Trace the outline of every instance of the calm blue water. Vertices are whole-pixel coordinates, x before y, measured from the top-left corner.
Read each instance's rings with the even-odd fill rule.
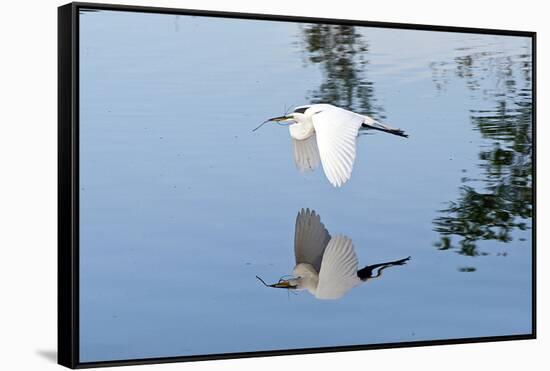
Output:
[[[531,48],[527,38],[371,28],[335,27],[276,22],[101,11],[80,14],[80,357],[82,362],[157,357],[520,334],[531,333]],[[379,132],[358,138],[357,158],[351,181],[338,190],[329,185],[321,169],[304,175],[295,170],[288,129],[271,124],[252,134],[251,130],[266,118],[284,114],[285,107],[323,101],[370,114],[410,133],[408,140]],[[314,208],[332,235],[342,233],[353,239],[360,266],[412,256],[408,265],[388,268],[380,279],[367,282],[336,301],[319,301],[305,291],[295,295],[262,286],[255,274],[272,283],[294,269],[294,222],[299,209]]]

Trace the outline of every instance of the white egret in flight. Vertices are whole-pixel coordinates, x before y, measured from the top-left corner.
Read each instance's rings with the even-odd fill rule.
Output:
[[[290,122],[289,129],[292,139],[294,156],[296,167],[302,172],[315,169],[321,162],[326,176],[331,184],[336,187],[340,187],[350,179],[356,155],[356,139],[361,127],[377,130],[404,137],[408,137],[403,130],[390,127],[379,122],[365,115],[358,114],[329,104],[315,104],[296,107],[292,113],[282,116],[269,119],[253,130],[255,131],[267,122]]]
[[[297,216],[295,230],[294,248],[296,265],[293,271],[292,278],[279,280],[276,284],[266,285],[275,288],[282,288],[298,290],[307,290],[318,299],[339,299],[352,288],[370,279],[377,278],[381,276],[383,270],[391,266],[404,265],[411,257],[394,261],[371,265],[358,270],[358,262],[351,239],[343,235],[330,236],[319,216],[313,211],[302,209]],[[257,278],[265,284],[261,278]]]

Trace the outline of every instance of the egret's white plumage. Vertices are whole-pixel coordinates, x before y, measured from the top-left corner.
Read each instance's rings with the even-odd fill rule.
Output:
[[[329,104],[314,104],[296,107],[294,111],[288,115],[274,118],[267,121],[291,121],[289,131],[292,138],[294,158],[296,166],[300,172],[314,170],[321,162],[325,174],[331,184],[336,187],[340,187],[350,179],[356,156],[356,140],[359,130],[362,126],[406,137],[402,130],[389,127],[378,122],[370,117],[352,112]]]
[[[357,275],[358,267],[358,263],[354,248],[351,240],[345,236],[341,235],[337,235],[332,238],[327,247],[323,255],[323,259],[319,275],[319,280],[315,296],[320,299],[338,299],[351,289],[362,282]]]
[[[299,140],[292,138],[294,158],[297,169],[301,172],[309,171],[313,170],[318,167],[320,162],[319,151],[317,144],[317,139],[315,134],[304,140]]]
[[[292,273],[293,277],[287,280],[281,280],[277,283],[269,286],[273,287],[303,290],[307,290],[318,299],[338,299],[345,295],[349,290],[370,278],[375,278],[380,276],[382,270],[390,266],[405,264],[408,258],[386,263],[371,265],[359,270],[358,263],[352,240],[342,234],[331,237],[321,220],[319,215],[308,209],[302,209],[298,214],[296,222],[294,245],[295,260],[296,264]],[[373,277],[373,270],[379,268],[377,275]]]
[[[329,233],[320,219],[320,216],[313,211],[302,209],[298,214],[295,225],[295,231],[294,246],[295,260],[297,265],[301,263],[310,264],[318,272],[320,269],[324,251],[331,238]]]
[[[295,241],[294,247],[296,264],[292,274],[297,277],[294,282],[300,289],[306,289],[318,299],[338,299],[350,289],[361,282],[357,274],[357,268],[358,264],[351,240],[345,236],[339,235],[331,237],[317,214],[313,211],[302,209],[296,218]]]

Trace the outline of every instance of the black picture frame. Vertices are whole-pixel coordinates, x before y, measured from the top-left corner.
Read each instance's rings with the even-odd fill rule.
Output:
[[[81,368],[146,364],[269,356],[391,348],[410,347],[532,339],[536,339],[536,134],[536,32],[395,23],[259,14],[152,7],[75,2],[58,7],[58,363],[69,368]],[[79,14],[80,8],[92,10],[113,10],[129,12],[137,12],[247,19],[363,26],[384,28],[503,35],[529,37],[532,43],[533,135],[533,215],[532,244],[532,333],[520,335],[468,338],[365,345],[344,346],[219,354],[137,359],[129,359],[94,362],[80,362],[79,357],[79,157]]]

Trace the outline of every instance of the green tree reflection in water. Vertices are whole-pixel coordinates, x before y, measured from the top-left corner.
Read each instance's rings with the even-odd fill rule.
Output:
[[[322,84],[316,89],[311,91],[309,97],[310,103],[330,103],[356,112],[360,112],[381,120],[385,118],[383,114],[383,108],[376,104],[373,82],[367,79],[366,67],[368,64],[367,55],[370,47],[365,39],[354,26],[342,25],[306,25],[301,27],[301,45],[306,54],[306,62],[319,65],[323,76]]]
[[[526,45],[524,54],[512,55],[464,50],[466,54],[455,58],[453,62],[432,64],[434,80],[438,89],[443,89],[448,82],[448,73],[453,71],[458,78],[465,80],[467,85],[476,101],[484,100],[489,102],[488,108],[471,110],[471,122],[484,140],[479,155],[479,165],[482,175],[480,179],[463,178],[458,198],[454,201],[449,202],[446,208],[440,211],[441,215],[433,220],[434,230],[440,234],[440,240],[435,245],[442,250],[450,249],[467,256],[488,255],[487,251],[480,251],[478,245],[480,240],[496,240],[504,243],[512,241],[513,231],[530,229],[531,225],[533,195],[532,180],[532,87],[531,82],[532,60],[530,46]]]

